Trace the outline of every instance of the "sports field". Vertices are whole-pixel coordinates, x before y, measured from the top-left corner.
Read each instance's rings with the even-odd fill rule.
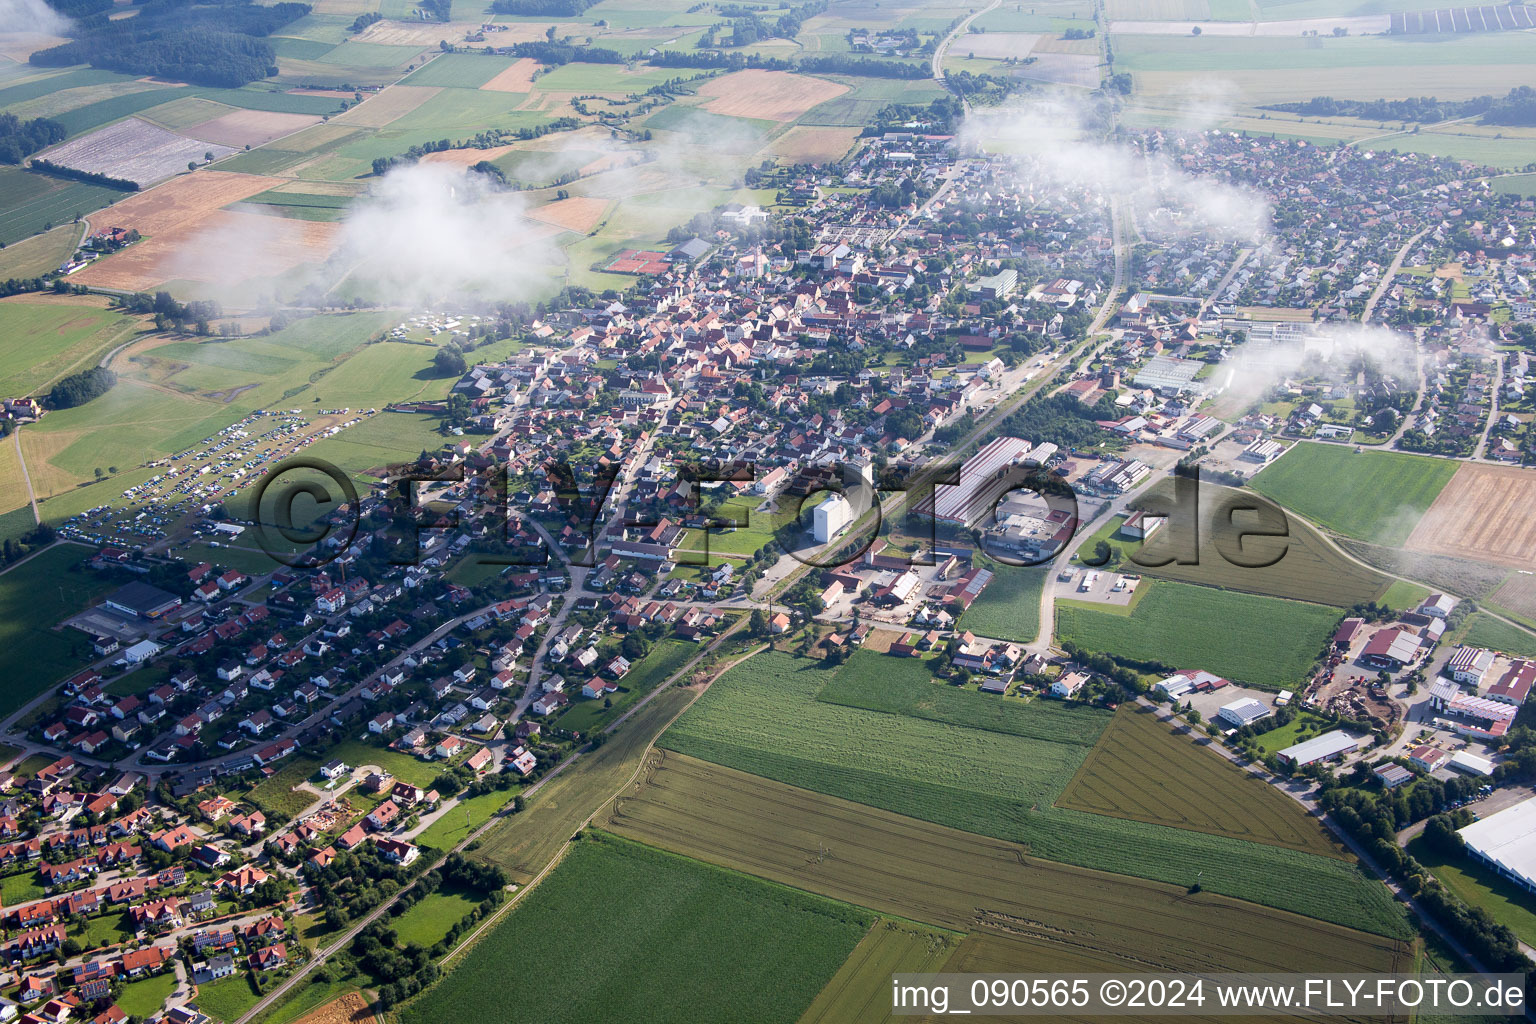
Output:
[[[1056,806],[1127,819],[1155,823],[1341,858],[1345,855],[1329,834],[1296,803],[1260,778],[1243,771],[1224,758],[1201,747],[1210,740],[1181,726],[1181,734],[1141,704],[1122,705],[1077,773],[1058,799]]]
[[[1455,473],[1457,462],[1394,452],[1356,451],[1340,445],[1299,442],[1254,478],[1252,487],[1281,505],[1337,533],[1390,546],[1401,546]]]
[[[842,965],[874,922],[868,911],[600,833],[590,833],[573,847],[562,863],[461,960],[429,996],[401,1009],[402,1024],[504,1020],[504,1007],[516,1006],[524,1016],[551,1023],[642,1019],[656,1023],[728,1020],[752,1024],[793,1024]],[[525,959],[530,936],[537,936],[541,955],[560,969],[521,970],[508,967]]]
[[[1095,604],[1069,600],[1057,601],[1056,636],[1083,648],[1161,664],[1177,669],[1206,669],[1233,680],[1263,687],[1294,687],[1301,683],[1338,617],[1337,608],[1163,581],[1142,581],[1140,595],[1130,614]]]
[[[1336,859],[1159,825],[1113,819],[1052,806],[1088,754],[1084,731],[1059,729],[1059,740],[973,728],[911,716],[837,705],[816,698],[837,671],[785,653],[769,652],[753,656],[718,679],[658,742],[658,746],[788,784],[970,832],[1015,841],[1038,856],[1072,864],[1183,885],[1193,882],[1192,863],[1207,889],[1342,923],[1380,919],[1371,906],[1382,896],[1352,867]],[[1058,720],[1047,701],[1016,706],[1020,722],[1037,715],[1045,732]]]
[[[668,752],[601,823],[622,834],[885,913],[960,930],[994,926],[1035,942],[1036,970],[1088,952],[1143,970],[1219,964],[1230,970],[1307,970],[1307,965],[1352,964],[1378,971],[1407,951],[1408,925],[1380,882],[1360,880],[1365,902],[1356,906],[1354,928],[1336,926],[1215,894],[1207,884],[1200,893],[1187,893],[1187,883],[1171,885],[1042,860],[1023,847],[820,794]],[[1210,878],[1210,861],[1190,861],[1191,875],[1201,867]],[[1311,856],[1317,863],[1352,872],[1338,861]]]
[[[59,623],[123,582],[94,573],[84,565],[94,551],[83,546],[60,543],[0,573],[0,677],[8,681],[0,695],[0,715],[7,715],[90,661],[90,639],[79,631],[59,627]]]

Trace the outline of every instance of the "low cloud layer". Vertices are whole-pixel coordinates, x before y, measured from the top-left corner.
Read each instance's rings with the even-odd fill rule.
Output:
[[[1301,340],[1277,342],[1250,341],[1235,348],[1216,376],[1227,394],[1245,403],[1259,400],[1269,388],[1292,378],[1315,376],[1341,382],[1352,380],[1357,369],[1365,365],[1382,375],[1413,381],[1417,374],[1417,354],[1412,337],[1382,327],[1345,324],[1324,324],[1312,329]]]
[[[998,112],[969,115],[961,129],[961,144],[1020,155],[1025,186],[1082,187],[1106,197],[1119,196],[1133,204],[1140,224],[1177,234],[1198,234],[1250,243],[1261,241],[1269,231],[1271,206],[1260,194],[1207,177],[1186,173],[1160,154],[1146,152],[1135,146],[1096,140],[1084,128],[1086,118],[1079,107],[1059,101],[1037,101]]]
[[[56,12],[42,0],[0,0],[0,35],[23,34],[61,35],[67,31],[70,24],[69,20]]]

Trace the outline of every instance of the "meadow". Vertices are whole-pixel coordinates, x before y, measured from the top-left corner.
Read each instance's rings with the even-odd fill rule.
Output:
[[[399,942],[403,944],[415,944],[429,948],[444,938],[451,928],[479,904],[483,898],[472,890],[443,886],[414,904],[402,914],[389,920],[387,926],[396,932]]]
[[[816,695],[820,701],[868,710],[923,719],[962,727],[1063,744],[1094,746],[1113,716],[1102,709],[1065,702],[1034,701],[1026,704],[933,680],[927,660],[901,657],[861,649],[853,654]]]
[[[450,850],[465,840],[511,802],[516,794],[516,789],[496,790],[460,801],[456,806],[442,815],[418,835],[417,843],[440,850]]]
[[[844,962],[874,921],[867,911],[611,836],[588,832],[556,869],[476,945],[428,995],[399,1010],[401,1024],[501,1019],[501,1007],[516,1006],[526,1017],[550,1023],[642,1019],[660,1024],[729,1019],[744,1024],[793,1024]],[[542,955],[561,966],[556,971],[508,969],[511,964],[526,961],[528,936],[538,935]]]
[[[200,1011],[225,1024],[232,1024],[250,1010],[260,997],[252,990],[248,976],[243,973],[198,986],[196,1002]]]
[[[1079,743],[1049,741],[837,705],[815,699],[835,671],[779,651],[752,656],[717,680],[657,743],[662,748],[791,785],[952,828],[1017,842],[1033,855],[1070,864],[1188,886],[1200,870],[1202,886],[1212,891],[1341,923],[1387,928],[1379,902],[1387,893],[1344,862],[1307,853],[1154,824],[1113,819],[1052,806],[1085,760],[1089,748]]]
[[[1108,816],[1176,827],[1344,859],[1343,851],[1300,805],[1264,781],[1202,746],[1210,740],[1181,725],[1179,733],[1144,705],[1126,704],[1119,709],[1077,773],[1056,801],[1057,806]]]
[[[177,986],[177,980],[173,971],[167,971],[162,974],[124,984],[116,998],[116,1002],[125,1014],[143,1019],[149,1018],[161,1010]]]
[[[8,243],[0,253],[0,280],[35,277],[58,269],[75,251],[83,233],[81,226],[67,224],[43,233]]]
[[[8,681],[0,698],[0,716],[8,715],[91,661],[90,641],[84,633],[57,625],[121,583],[108,575],[96,574],[85,566],[93,549],[62,542],[0,573],[0,677]]]
[[[1338,970],[1382,970],[1409,951],[1410,929],[1383,885],[1365,881],[1352,926],[1325,923],[1217,894],[1208,883],[1201,891],[1044,860],[1015,845],[772,781],[668,752],[635,794],[626,796],[599,823],[621,834],[880,912],[962,931],[994,925],[1037,943],[1033,970],[1061,963],[1087,949],[1107,957],[1113,970],[1153,971],[1219,965],[1228,970],[1303,970],[1331,965]],[[1349,872],[1338,860],[1309,857],[1318,864]],[[1298,880],[1309,889],[1318,883],[1309,875]],[[1214,862],[1203,861],[1207,880]]]
[[[247,795],[248,799],[269,814],[277,814],[290,819],[321,798],[313,793],[294,787],[311,779],[319,769],[321,763],[314,758],[299,756],[283,765],[272,775],[253,786]]]
[[[957,628],[971,631],[981,636],[1023,643],[1033,642],[1039,634],[1039,616],[1042,591],[1049,572],[1044,568],[1013,566],[999,563],[977,562],[994,571],[993,579],[976,600],[959,617]]]
[[[1440,882],[1455,895],[1470,906],[1484,910],[1498,923],[1509,927],[1524,944],[1536,943],[1536,899],[1517,885],[1476,861],[1469,855],[1449,856],[1432,848],[1421,835],[1408,843],[1407,850]]]
[[[1346,446],[1300,442],[1253,478],[1252,487],[1282,506],[1338,533],[1389,546],[1401,546],[1459,466],[1455,461],[1391,452],[1355,452]]]
[[[106,300],[94,297],[17,296],[0,301],[0,395],[44,395],[56,380],[95,365],[109,350],[132,338],[143,322],[109,309]]]
[[[1155,662],[1177,669],[1196,668],[1209,670],[1233,680],[1268,688],[1294,687],[1304,679],[1324,641],[1338,619],[1338,610],[1321,605],[1211,589],[1179,583],[1145,581],[1131,614],[1097,604],[1066,600],[1057,602],[1056,637],[1088,650],[1113,654],[1137,661]]]
[[[1150,563],[1182,554],[1174,548],[1174,530],[1165,528],[1148,542],[1110,539],[1112,544],[1126,553],[1120,569],[1129,573],[1247,593],[1344,607],[1380,599],[1391,581],[1386,576],[1344,555],[1307,522],[1287,516],[1284,538],[1253,537],[1240,540],[1234,533],[1246,529],[1260,529],[1256,516],[1245,511],[1229,521],[1224,511],[1230,507],[1241,508],[1259,501],[1254,495],[1230,488],[1204,484],[1199,490],[1199,544],[1196,564],[1182,566],[1176,562],[1154,567],[1141,565],[1129,556],[1132,552]],[[1159,501],[1172,502],[1172,488],[1159,483],[1138,502],[1138,506],[1157,510]],[[1245,566],[1234,562],[1259,563],[1255,566]],[[1081,551],[1092,552],[1087,544]]]

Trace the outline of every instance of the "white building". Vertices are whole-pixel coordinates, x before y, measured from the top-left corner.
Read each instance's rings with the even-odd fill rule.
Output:
[[[126,649],[124,653],[124,659],[130,664],[139,664],[153,657],[160,652],[161,646],[152,641],[143,640]]]
[[[813,537],[819,543],[828,543],[845,529],[852,522],[852,505],[842,494],[832,494],[813,509]]]
[[[1458,830],[1470,854],[1528,890],[1536,893],[1536,797],[1532,797]]]
[[[1280,760],[1294,767],[1302,767],[1317,762],[1331,760],[1353,752],[1359,748],[1360,740],[1341,730],[1336,730],[1314,737],[1279,751],[1277,755]]]
[[[1242,698],[1219,708],[1217,718],[1234,728],[1240,728],[1267,717],[1272,714],[1272,709],[1254,698]]]

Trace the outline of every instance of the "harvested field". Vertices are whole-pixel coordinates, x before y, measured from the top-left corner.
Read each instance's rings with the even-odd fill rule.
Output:
[[[428,154],[421,158],[423,163],[436,163],[464,167],[469,167],[482,161],[494,161],[507,153],[518,149],[515,143],[483,149],[470,148],[445,150]]]
[[[626,790],[598,823],[624,835],[877,911],[959,930],[994,929],[1034,943],[1041,953],[1034,970],[1094,950],[1119,970],[1334,970],[1385,971],[1412,960],[1407,931],[1400,926],[1401,941],[1333,925],[1217,895],[1039,860],[1021,847],[816,794],[668,752],[652,754],[642,779]]]
[[[375,23],[353,38],[357,41],[365,43],[395,46],[429,46],[435,48],[441,39],[461,39],[463,35],[476,29],[479,25],[469,22],[450,23],[394,20],[387,19]],[[538,35],[542,39],[542,27]]]
[[[483,90],[513,93],[528,93],[533,87],[533,74],[539,66],[535,61],[529,58],[522,58],[479,87]]]
[[[264,152],[277,151],[299,153],[307,153],[338,142],[354,134],[361,134],[361,130],[353,125],[329,123],[323,123],[304,130],[293,135],[273,142],[264,147]]]
[[[955,43],[956,50],[963,54],[974,54],[977,58],[999,59],[1017,58],[1021,59],[1029,55],[1042,38],[1040,34],[1009,32],[990,32],[983,34],[969,35]]]
[[[1514,574],[1493,593],[1491,602],[1524,618],[1529,622],[1536,623],[1536,576],[1527,572]]]
[[[442,90],[437,87],[428,87],[393,85],[372,96],[366,98],[362,103],[331,119],[329,123],[367,127],[383,127],[415,110],[438,94]]]
[[[1088,88],[1096,88],[1100,80],[1100,59],[1095,56],[1055,53],[1036,53],[1034,62],[1015,71],[1014,76],[1027,80]]]
[[[585,233],[591,230],[599,223],[610,204],[608,200],[596,197],[572,197],[529,210],[528,217],[568,230]]]
[[[867,934],[801,1017],[798,1024],[844,1024],[851,1021],[871,1024],[892,1019],[889,985],[893,973],[921,973],[941,971],[960,946],[960,935],[895,920],[880,920]]]
[[[184,129],[184,133],[194,138],[235,148],[247,146],[255,147],[319,123],[320,117],[312,115],[250,110],[240,110],[222,115]]]
[[[370,1002],[361,992],[352,992],[323,1005],[299,1018],[294,1024],[366,1024],[374,1018]]]
[[[778,71],[744,70],[710,80],[699,88],[698,94],[709,98],[703,107],[712,113],[785,122],[793,121],[816,105],[839,96],[849,91],[845,86],[819,78]]]
[[[235,148],[188,138],[138,118],[129,118],[58,146],[42,154],[44,158],[66,167],[149,185],[185,171],[190,161],[200,162],[209,150],[217,158],[235,153]]]
[[[1181,725],[1182,736],[1144,705],[1128,704],[1119,710],[1079,770],[1055,803],[1060,806],[1113,817],[1154,823],[1342,858],[1342,849],[1300,805],[1259,778],[1244,771],[1213,752],[1200,748],[1210,740]]]
[[[1517,467],[1462,463],[1410,535],[1405,546],[1410,550],[1473,559],[1523,568],[1536,564],[1536,518],[1530,511],[1536,504],[1536,471]]]
[[[181,131],[189,126],[199,124],[232,112],[237,109],[226,104],[196,96],[184,96],[142,111],[139,116],[173,131]]]
[[[789,164],[815,164],[834,163],[842,159],[854,145],[859,136],[860,129],[849,127],[829,127],[795,126],[771,142],[766,149]]]
[[[153,189],[129,197],[113,207],[113,220],[115,225],[139,230],[143,235],[151,237],[183,229],[196,223],[222,207],[241,200],[280,184],[279,180],[260,176],[209,170],[180,178]],[[98,267],[111,259],[97,263]],[[89,273],[94,267],[80,273]]]

